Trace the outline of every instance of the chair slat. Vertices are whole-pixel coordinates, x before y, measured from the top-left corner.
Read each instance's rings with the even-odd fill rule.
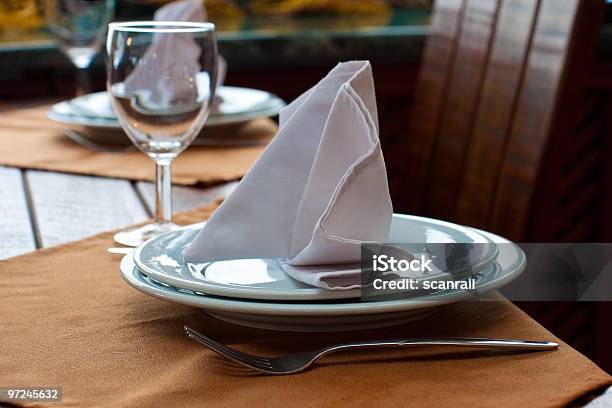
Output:
[[[483,85],[482,93],[468,149],[455,215],[455,219],[462,223],[483,228],[487,227],[500,166],[503,159],[510,125],[516,105],[518,91],[520,87],[539,2],[532,0],[505,0],[500,8],[494,41]]]
[[[567,142],[578,120],[576,106],[579,102],[582,90],[581,78],[586,74],[598,30],[597,16],[602,16],[604,3],[597,1],[561,0],[542,0],[534,32],[523,81],[497,186],[490,223],[491,228],[515,239],[520,239],[527,235],[534,239],[553,239],[559,228],[559,220],[553,216],[559,212],[559,188],[562,181]],[[534,232],[529,234],[528,229]]]
[[[450,75],[457,47],[457,39],[460,32],[463,11],[465,0],[440,0],[436,3],[417,85],[415,90],[411,126],[405,149],[397,153],[402,157],[394,158],[406,164],[405,173],[410,179],[418,181],[413,184],[409,183],[401,190],[405,193],[400,196],[401,207],[407,211],[418,211],[423,193],[427,173],[442,112],[442,107],[445,103]]]
[[[597,165],[580,166],[579,160],[587,160],[602,136],[598,126],[593,134],[583,121],[599,114],[580,107],[586,96],[584,83],[590,67],[605,6],[604,1],[582,0],[468,0],[463,1],[439,1],[435,10],[434,24],[419,79],[407,147],[406,174],[411,183],[406,185],[407,197],[398,207],[424,215],[447,219],[487,229],[514,239],[555,240],[572,220],[558,219],[567,203],[564,193],[577,177],[588,177],[602,167]],[[576,139],[579,133],[587,134],[593,142]],[[585,201],[580,207],[595,207],[599,204]],[[586,168],[589,175],[570,170]],[[571,157],[578,149],[583,153],[580,158]]]
[[[456,201],[465,153],[481,93],[483,77],[486,70],[496,21],[499,2],[491,0],[468,0],[465,9],[461,31],[458,37],[458,46],[450,78],[447,97],[442,112],[441,122],[435,144],[433,156],[429,164],[427,189],[424,198],[425,206],[430,215],[440,218],[451,218],[454,210],[447,203]]]

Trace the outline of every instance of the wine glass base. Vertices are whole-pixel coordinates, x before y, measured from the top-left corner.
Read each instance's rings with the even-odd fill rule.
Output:
[[[122,245],[130,247],[137,247],[152,238],[159,235],[173,230],[179,228],[176,224],[169,222],[164,223],[157,223],[149,224],[144,226],[118,232],[114,236],[114,241]]]

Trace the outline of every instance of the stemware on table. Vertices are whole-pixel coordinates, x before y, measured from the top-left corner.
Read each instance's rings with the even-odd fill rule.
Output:
[[[122,127],[132,142],[156,163],[156,209],[153,223],[140,228],[118,233],[115,237],[115,241],[128,246],[136,246],[156,235],[177,228],[172,221],[171,192],[171,161],[190,145],[201,130],[209,114],[215,95],[217,68],[217,50],[214,24],[186,22],[152,22],[127,22],[110,24],[107,45],[107,88],[110,99]],[[171,63],[177,52],[181,52],[181,63]]]
[[[77,95],[85,95],[89,90],[89,80],[87,71],[93,60],[102,47],[108,23],[113,19],[115,0],[47,0],[45,4],[45,19],[48,27],[58,47],[71,61],[77,69]]]

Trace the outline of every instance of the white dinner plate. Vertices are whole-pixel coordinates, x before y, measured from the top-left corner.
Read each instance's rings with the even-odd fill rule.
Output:
[[[276,116],[286,104],[282,99],[266,91],[237,87],[222,86],[216,91],[222,102],[209,116],[206,123],[207,126],[235,124],[258,118]],[[53,105],[47,114],[48,118],[63,124],[99,128],[120,130],[121,128],[108,98],[107,92],[98,92],[76,98]]]
[[[209,314],[219,319],[244,326],[274,330],[312,332],[359,330],[391,326],[428,316],[443,305],[464,300],[476,299],[500,288],[519,276],[526,264],[526,256],[520,248],[504,238],[485,232],[480,232],[498,244],[499,252],[496,261],[477,275],[476,291],[451,290],[403,299],[384,301],[362,301],[302,302],[280,302],[230,299],[179,289],[150,279],[136,268],[132,257],[128,255],[123,258],[120,269],[123,277],[131,286],[142,292],[167,301],[189,305],[204,309]]]
[[[327,290],[310,286],[295,280],[285,273],[278,259],[249,259],[224,261],[201,264],[184,263],[183,258],[184,250],[193,240],[204,223],[198,223],[157,237],[140,246],[134,253],[134,262],[147,275],[159,281],[176,287],[224,297],[270,300],[313,301],[337,299],[360,298],[361,289],[341,290]],[[419,276],[412,276],[417,281],[455,279],[478,272],[492,263],[497,255],[497,247],[491,240],[469,228],[455,224],[433,219],[398,214],[394,214],[387,242],[411,244],[412,252],[422,252],[428,244],[442,243],[449,244],[459,243],[474,244],[463,263],[464,269],[453,269],[453,274],[443,271],[426,272]],[[308,267],[315,272],[330,271],[351,273],[359,275],[361,266],[357,264],[351,265],[333,265]]]

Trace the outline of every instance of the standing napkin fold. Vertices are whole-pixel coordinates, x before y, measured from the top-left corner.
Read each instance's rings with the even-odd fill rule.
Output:
[[[338,64],[325,78],[281,111],[279,132],[236,189],[216,211],[186,251],[185,260],[189,262],[201,262],[245,258],[287,258],[289,265],[299,266],[356,262],[360,260],[360,245],[365,242],[380,242],[386,240],[393,211],[388,189],[385,166],[378,135],[379,131],[373,79],[370,63],[365,60]]]
[[[195,86],[177,89],[176,86],[166,86],[164,81],[173,82],[174,78],[193,77],[199,70],[200,48],[194,41],[191,35],[178,33],[170,36],[159,36],[154,39],[144,58],[142,64],[125,80],[125,91],[131,93],[144,89],[153,89],[153,92],[146,98],[151,102],[162,105],[168,105],[173,99],[180,98],[186,100],[197,100],[197,90]],[[180,0],[169,3],[156,11],[154,17],[154,21],[187,22],[206,22],[207,14],[203,0]],[[217,86],[221,86],[225,78],[227,67],[226,60],[218,54],[217,67]],[[185,83],[179,79],[178,84]]]

